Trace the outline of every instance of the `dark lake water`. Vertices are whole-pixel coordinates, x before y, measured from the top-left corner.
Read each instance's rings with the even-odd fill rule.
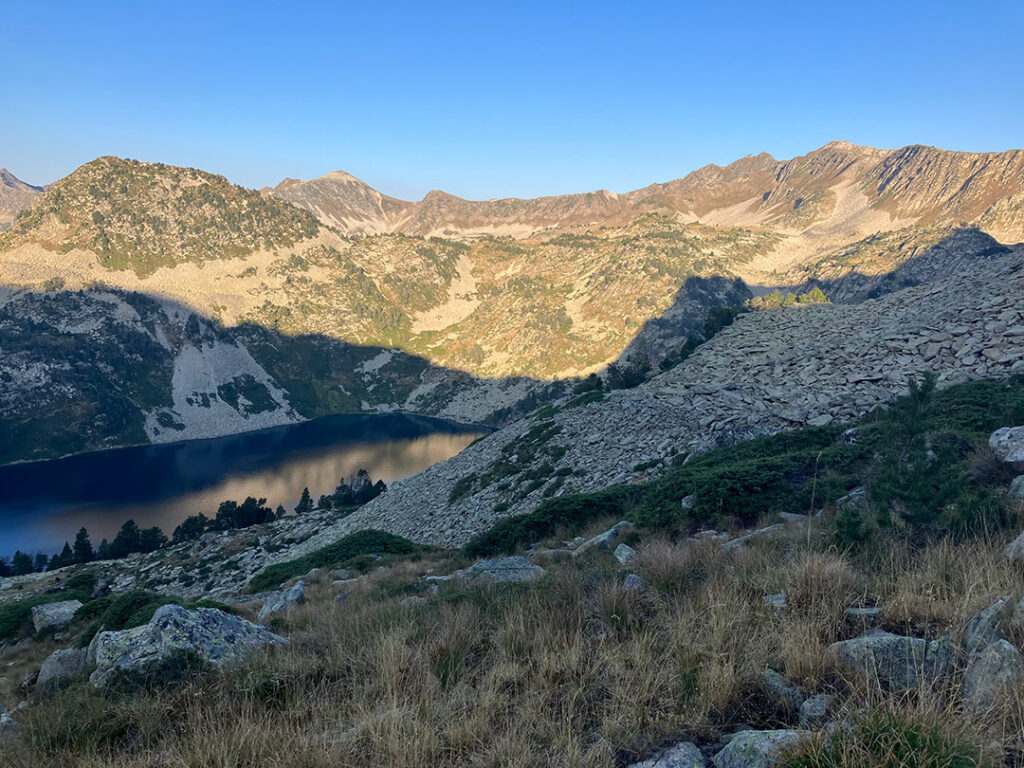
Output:
[[[333,491],[340,481],[362,468],[389,484],[455,455],[483,433],[483,429],[415,415],[333,415],[305,423],[218,438],[93,452],[55,460],[0,467],[0,557],[8,557],[16,551],[55,553],[81,528],[86,526],[95,547],[103,537],[111,541],[127,518],[134,519],[141,528],[158,526],[169,536],[184,517],[200,513],[213,517],[221,500],[265,497],[272,509],[281,503],[291,512],[306,486],[314,497]]]

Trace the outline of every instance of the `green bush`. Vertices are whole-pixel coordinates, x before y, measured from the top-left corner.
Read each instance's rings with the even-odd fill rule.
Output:
[[[781,764],[787,768],[979,768],[994,765],[964,733],[962,727],[950,722],[944,723],[933,717],[884,711],[876,711],[853,722],[851,728],[837,728],[825,738],[816,740]]]
[[[468,556],[480,557],[510,552],[553,534],[562,529],[578,530],[595,520],[607,517],[625,516],[633,496],[632,486],[615,486],[599,493],[563,496],[546,500],[532,513],[514,516],[501,521],[473,538],[464,547]]]
[[[363,530],[347,536],[329,545],[297,559],[269,566],[255,575],[250,583],[250,591],[254,593],[276,587],[289,579],[306,573],[314,568],[339,566],[360,555],[387,554],[409,555],[423,551],[427,548],[395,535],[375,530]]]

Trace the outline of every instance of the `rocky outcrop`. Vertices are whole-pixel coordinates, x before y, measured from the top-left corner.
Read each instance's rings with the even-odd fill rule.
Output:
[[[876,681],[890,691],[903,692],[933,685],[937,681],[946,677],[952,670],[952,659],[947,639],[928,642],[923,639],[892,634],[884,631],[877,630],[860,637],[831,644],[828,649],[839,666],[850,673],[864,675]]]
[[[965,704],[969,709],[979,712],[989,710],[999,697],[1015,692],[1024,678],[1024,659],[1018,649],[1006,640],[1000,639],[988,645],[970,657],[964,674],[963,695]]]
[[[10,227],[19,213],[29,208],[32,204],[43,192],[43,188],[25,183],[5,168],[0,168],[0,232]]]
[[[203,608],[190,611],[171,603],[158,609],[149,623],[137,628],[116,632],[101,632],[96,638],[95,657],[96,670],[90,676],[91,683],[102,688],[117,671],[137,672],[180,651],[192,653],[203,661],[217,667],[237,665],[253,652],[268,646],[287,644],[286,639],[239,617],[214,609]]]
[[[69,600],[39,605],[32,608],[32,620],[36,633],[51,630],[59,630],[65,628],[71,621],[75,613],[83,604],[77,600]]]
[[[993,433],[990,438],[990,446],[998,459],[1004,462],[1013,463],[1024,463],[1024,426],[1003,428]]]

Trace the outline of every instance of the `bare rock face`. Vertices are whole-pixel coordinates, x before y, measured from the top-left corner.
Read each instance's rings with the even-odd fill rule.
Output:
[[[55,650],[43,663],[36,681],[36,692],[44,692],[59,682],[69,679],[82,672],[86,669],[88,650],[84,648],[80,649]]]
[[[990,708],[999,697],[1012,692],[1024,678],[1024,660],[1017,648],[1005,640],[997,640],[975,655],[969,660],[964,676],[964,701],[968,708],[977,711],[984,711]]]
[[[706,763],[700,750],[693,744],[689,742],[681,742],[669,748],[656,757],[630,765],[628,768],[705,768]]]
[[[238,665],[249,654],[263,647],[288,644],[286,639],[239,617],[214,609],[203,608],[192,611],[170,604],[158,609],[149,624],[137,628],[116,632],[102,632],[97,637],[95,653],[96,669],[89,679],[96,687],[104,687],[116,670],[138,671],[177,652],[192,652],[206,662],[218,667]]]

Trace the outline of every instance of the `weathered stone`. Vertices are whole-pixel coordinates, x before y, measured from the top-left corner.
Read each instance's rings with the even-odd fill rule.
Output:
[[[1015,463],[1024,463],[1024,426],[1000,428],[990,436],[989,444],[998,459],[1004,462]]]
[[[681,509],[683,511],[690,511],[695,508],[696,502],[696,497],[693,493],[683,498],[680,503]]]
[[[1024,679],[1024,662],[1019,651],[1006,640],[1000,639],[988,645],[980,652],[970,658],[964,676],[964,700],[967,707],[976,711],[988,710],[1001,695],[1012,693]]]
[[[625,566],[630,564],[636,560],[637,552],[635,549],[624,543],[620,543],[616,548],[613,554],[615,558],[621,565]]]
[[[787,709],[794,711],[798,711],[805,699],[804,695],[780,673],[770,668],[763,673],[763,680],[765,687],[770,695]]]
[[[545,575],[545,571],[542,567],[532,564],[527,558],[520,556],[514,556],[480,561],[463,570],[458,576],[463,583],[472,584],[521,583],[537,580]]]
[[[290,588],[274,593],[263,605],[258,615],[258,622],[262,624],[275,615],[289,611],[305,602],[304,583],[301,579]]]
[[[1001,627],[1002,615],[1011,601],[1011,596],[1001,596],[985,609],[973,615],[966,623],[963,640],[963,644],[968,657],[972,657],[981,651],[988,645],[1004,637]]]
[[[103,687],[116,670],[138,671],[177,652],[191,652],[214,666],[231,666],[242,662],[246,656],[256,650],[267,646],[287,644],[286,639],[244,619],[215,609],[202,608],[190,611],[179,606],[168,604],[158,609],[148,625],[116,632],[101,632],[97,638],[95,657],[96,669],[89,679],[98,687]]]
[[[1016,499],[1024,500],[1024,475],[1019,475],[1012,480],[1010,485],[1008,491],[1010,497]]]
[[[607,550],[625,533],[632,530],[635,526],[630,521],[621,521],[608,530],[582,543],[573,550],[573,556],[578,556],[592,549]]]
[[[705,768],[706,764],[703,755],[695,745],[689,742],[681,742],[671,747],[656,757],[640,762],[631,764],[628,768]]]
[[[630,573],[625,577],[622,588],[628,591],[640,592],[644,590],[646,586],[642,578],[636,574]]]
[[[350,578],[350,573],[349,569],[341,568],[333,571],[331,577],[333,581],[346,580]]]
[[[953,673],[956,661],[956,651],[949,636],[943,636],[929,642],[926,651],[924,672],[926,680],[932,682],[947,680]]]
[[[70,600],[39,605],[32,608],[32,622],[37,633],[47,630],[60,630],[68,626],[77,610],[83,606],[79,600]]]
[[[829,649],[839,663],[851,671],[860,673],[876,679],[887,688],[893,691],[906,691],[914,688],[922,682],[927,644],[923,639],[901,636],[881,631],[874,631],[863,636],[832,644]]]
[[[755,540],[775,535],[782,532],[785,528],[785,524],[780,523],[756,530],[727,542],[723,547],[727,549],[739,549]]]
[[[801,705],[799,711],[799,724],[802,729],[812,729],[819,728],[824,725],[828,718],[829,697],[824,694],[819,694],[808,698]]]
[[[864,607],[850,606],[845,611],[846,619],[852,623],[865,623],[869,624],[877,622],[881,617],[883,610],[878,607]]]
[[[804,731],[783,729],[763,731],[744,731],[736,735],[727,746],[714,756],[713,761],[715,768],[771,768],[779,764],[786,752],[797,747],[802,740],[810,735]]]
[[[79,649],[55,650],[43,663],[36,682],[36,690],[42,692],[63,680],[71,679],[86,669],[88,650]]]

